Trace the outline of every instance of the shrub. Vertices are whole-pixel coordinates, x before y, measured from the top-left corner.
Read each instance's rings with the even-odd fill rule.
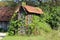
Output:
[[[34,33],[38,34],[39,34],[39,33],[41,29],[45,31],[46,32],[51,32],[52,29],[51,28],[49,24],[48,24],[44,21],[41,20],[43,19],[39,17],[41,16],[33,15],[33,18],[31,24],[28,25],[29,29],[28,30],[29,33],[33,33],[36,34]]]
[[[50,3],[42,5],[41,9],[42,8],[44,12],[44,15],[42,16],[44,16],[42,20],[49,24],[50,25],[52,29],[58,29],[58,28],[60,24],[60,17],[59,19],[60,15],[59,11],[60,13],[59,8],[59,7],[55,5],[51,4],[53,3]]]
[[[9,30],[8,28],[9,35],[14,35],[18,32],[15,30],[18,30],[18,28],[17,24],[18,20],[15,20],[15,18],[17,15],[18,14],[14,13],[10,21]]]
[[[3,32],[3,30],[4,29],[0,28],[0,32]]]
[[[50,25],[45,22],[39,22],[38,27],[39,25],[39,28],[44,30],[46,32],[51,32],[52,29],[51,29]]]

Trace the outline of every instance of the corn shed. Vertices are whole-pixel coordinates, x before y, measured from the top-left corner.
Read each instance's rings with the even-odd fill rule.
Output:
[[[38,16],[44,13],[43,12],[42,9],[38,8],[38,7],[33,7],[33,6],[25,5],[25,6],[19,6],[16,8],[17,10],[15,12],[17,12],[18,13],[18,20],[22,19],[22,21],[20,21],[23,24],[20,26],[19,32],[20,34],[25,34],[25,31],[28,30],[29,27],[27,26],[32,23],[33,15],[36,15]],[[26,25],[24,26],[24,25]],[[24,24],[25,23],[25,24]]]
[[[25,18],[25,23],[27,27],[29,23],[30,24],[32,21],[33,15],[38,15],[43,14],[42,8],[41,10],[40,8],[27,5],[23,6],[18,6],[16,11],[18,14],[18,20],[22,18],[24,20]]]

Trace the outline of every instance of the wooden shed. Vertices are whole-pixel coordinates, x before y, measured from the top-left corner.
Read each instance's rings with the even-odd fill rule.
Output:
[[[41,10],[40,8],[27,5],[23,6],[18,6],[16,12],[18,12],[18,19],[25,18],[25,23],[27,27],[28,25],[29,23],[30,25],[33,15],[38,15],[43,14],[42,8]],[[24,15],[25,13],[25,17]]]

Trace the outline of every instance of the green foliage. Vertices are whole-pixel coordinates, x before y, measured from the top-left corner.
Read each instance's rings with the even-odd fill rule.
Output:
[[[8,3],[6,2],[0,2],[0,7],[3,7],[8,5]]]
[[[16,7],[18,4],[12,1],[1,1],[0,3],[0,7],[6,7],[4,6],[12,7]]]
[[[50,25],[45,22],[40,22],[39,24],[39,28],[45,31],[46,32],[51,32],[51,28]]]
[[[7,1],[8,5],[6,6],[12,7],[16,7],[18,4],[12,1]]]
[[[59,14],[60,15],[58,7],[59,9],[59,7],[55,5],[51,5],[51,3],[46,4],[42,5],[42,7],[40,8],[42,8],[44,12],[43,19],[42,20],[48,23],[51,27],[51,28],[56,29],[58,29],[59,25],[60,25],[60,21],[59,16],[60,18]]]
[[[51,28],[49,24],[47,24],[46,22],[42,20],[41,15],[39,16],[38,15],[33,15],[32,22],[29,25],[28,27],[30,27],[29,31],[28,31],[29,33],[34,33],[34,34],[36,35],[36,34],[40,34],[40,30],[44,30],[45,32],[51,32],[52,29]],[[35,34],[35,33],[37,33]]]
[[[36,0],[37,1],[29,0],[25,2],[27,3],[25,4],[33,6],[38,6],[39,4],[40,3]]]
[[[11,19],[9,29],[8,28],[9,35],[15,35],[17,33],[18,29],[18,28],[17,24],[18,20],[15,20],[16,15],[17,17],[17,12],[16,14],[15,12]]]
[[[23,26],[25,26],[25,19],[23,18],[17,19],[19,20],[16,19],[18,14],[16,13],[14,13],[11,19],[9,28],[8,33],[9,31],[9,35],[14,35],[18,33],[19,30],[20,32],[20,27]],[[23,12],[23,17],[25,15]],[[24,21],[24,22],[23,23],[23,21]]]

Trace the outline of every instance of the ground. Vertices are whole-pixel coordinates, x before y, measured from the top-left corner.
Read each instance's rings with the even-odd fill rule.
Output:
[[[2,40],[60,40],[60,32],[58,31],[53,31],[50,33],[42,33],[41,35],[35,36],[7,36]]]
[[[4,40],[9,40],[7,39],[12,40],[44,40],[46,39],[41,36],[29,36],[31,37],[25,36],[6,36],[8,37],[4,38]]]
[[[2,40],[6,35],[6,33],[1,33],[0,31],[0,40]]]

